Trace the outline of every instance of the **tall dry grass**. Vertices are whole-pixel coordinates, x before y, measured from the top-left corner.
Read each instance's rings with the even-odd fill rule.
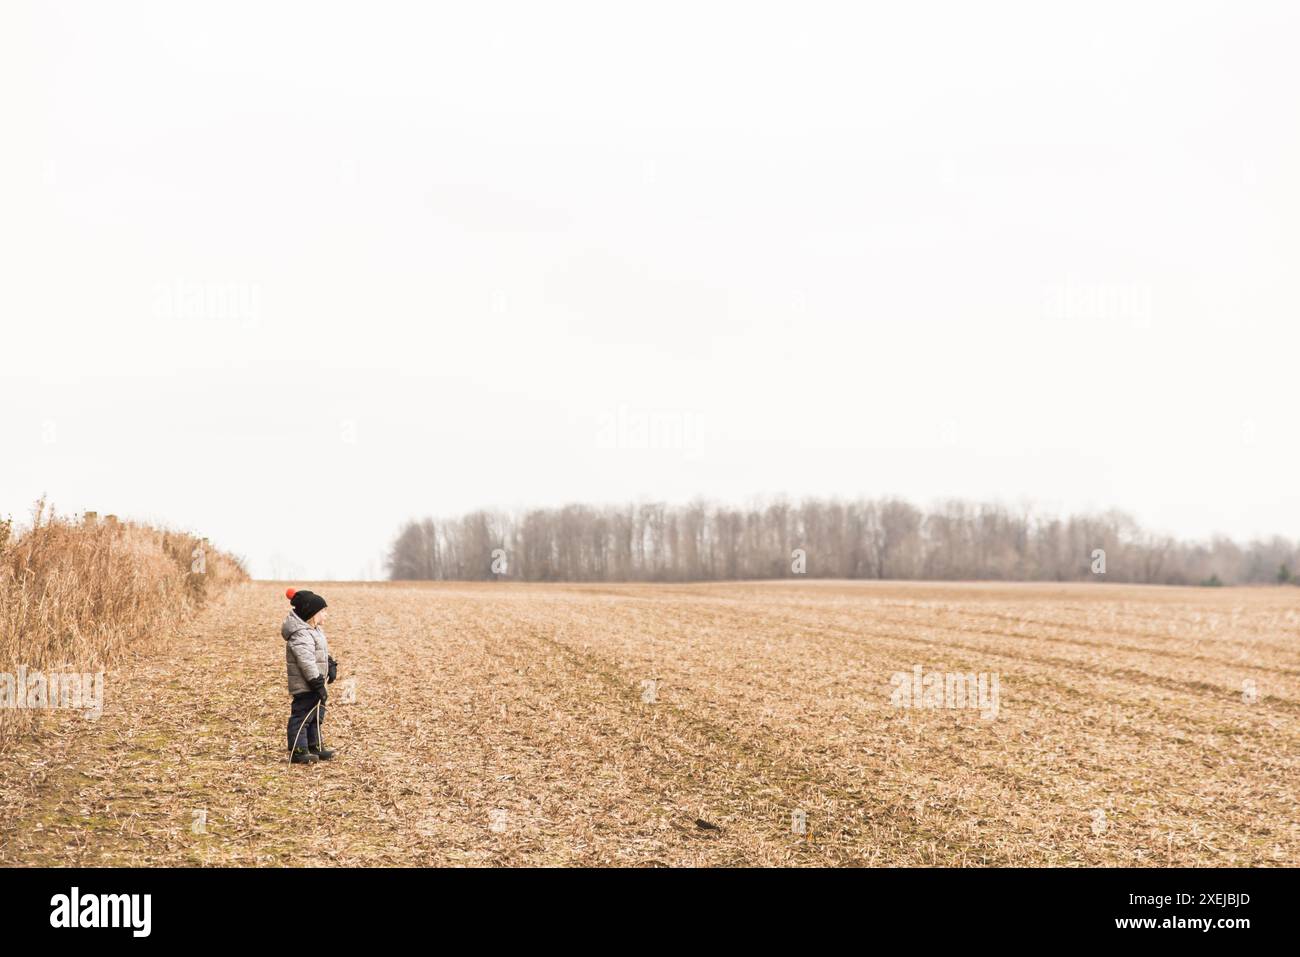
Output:
[[[98,672],[111,664],[125,648],[148,635],[169,635],[210,596],[249,577],[239,559],[215,549],[194,535],[90,516],[80,521],[58,517],[41,501],[35,506],[30,524],[17,530],[9,520],[0,520],[0,672],[16,674],[20,665],[32,671]],[[0,749],[32,723],[34,712],[0,707]]]

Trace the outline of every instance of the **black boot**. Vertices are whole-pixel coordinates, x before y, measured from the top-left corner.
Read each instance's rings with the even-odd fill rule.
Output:
[[[319,760],[323,761],[332,759],[335,755],[334,751],[326,748],[321,744],[309,745],[309,750],[310,754],[316,756]]]
[[[321,759],[315,754],[306,749],[299,748],[295,748],[292,753],[291,758],[291,763],[300,764],[315,764]]]

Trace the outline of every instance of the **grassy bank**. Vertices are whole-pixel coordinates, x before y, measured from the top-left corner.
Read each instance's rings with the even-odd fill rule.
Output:
[[[96,672],[111,664],[126,647],[146,636],[168,632],[215,593],[249,577],[239,559],[211,547],[206,541],[191,534],[88,515],[75,519],[58,517],[42,501],[35,506],[30,522],[21,527],[0,519],[0,674],[14,675],[24,665],[28,672],[59,671]],[[0,748],[32,724],[38,711],[0,706]]]

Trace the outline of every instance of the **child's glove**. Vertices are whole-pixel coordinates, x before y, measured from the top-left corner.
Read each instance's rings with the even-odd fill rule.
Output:
[[[308,684],[320,699],[321,703],[326,703],[328,699],[328,693],[325,686],[327,681],[322,677],[318,676],[309,681]]]
[[[332,683],[336,680],[337,674],[338,662],[330,656],[328,658],[328,676],[327,683]]]

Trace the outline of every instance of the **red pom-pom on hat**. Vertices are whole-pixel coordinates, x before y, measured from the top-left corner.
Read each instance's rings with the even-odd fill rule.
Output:
[[[286,599],[292,600],[296,592],[295,588],[289,587],[291,588],[286,589]]]

